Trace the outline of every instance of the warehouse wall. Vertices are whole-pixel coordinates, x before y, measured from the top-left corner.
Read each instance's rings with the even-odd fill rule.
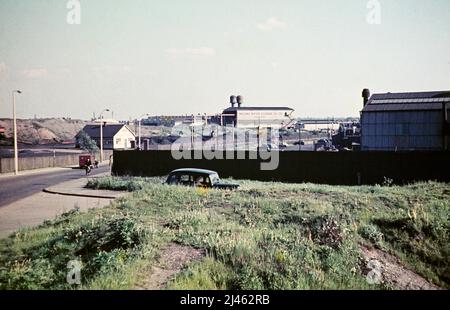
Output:
[[[380,150],[384,151],[405,150],[443,150],[442,127],[442,111],[409,111],[395,112],[391,111],[383,112],[363,112],[361,121],[362,129],[362,150]]]
[[[300,183],[305,182],[328,184],[356,185],[361,184],[381,184],[385,177],[393,179],[395,183],[400,184],[423,180],[436,180],[450,183],[450,152],[311,152],[279,152],[280,160],[278,169],[274,171],[260,171],[260,160],[238,159],[230,160],[208,160],[204,159],[196,160],[176,160],[172,158],[170,151],[114,151],[113,174],[118,175],[147,176],[165,176],[171,171],[178,168],[203,168],[217,171],[221,177],[232,177],[236,179],[248,179],[266,181],[274,181]],[[245,158],[249,158],[249,152],[244,152]]]

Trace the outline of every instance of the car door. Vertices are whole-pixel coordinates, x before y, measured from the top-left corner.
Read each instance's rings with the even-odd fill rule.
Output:
[[[206,188],[210,188],[211,186],[211,184],[210,179],[208,175],[197,175],[199,176],[195,176],[195,183],[194,183],[196,187]]]

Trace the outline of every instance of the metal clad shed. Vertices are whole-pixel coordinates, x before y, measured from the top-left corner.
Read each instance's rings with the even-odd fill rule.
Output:
[[[372,95],[365,104],[361,114],[361,124],[362,130],[361,149],[366,151],[425,150],[437,150],[448,149],[448,110],[450,107],[450,91],[437,91],[431,92],[389,93]]]

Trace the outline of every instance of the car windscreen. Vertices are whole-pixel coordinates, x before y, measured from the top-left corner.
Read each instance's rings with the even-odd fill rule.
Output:
[[[217,174],[211,174],[210,176],[211,184],[219,183],[220,181],[219,175]]]

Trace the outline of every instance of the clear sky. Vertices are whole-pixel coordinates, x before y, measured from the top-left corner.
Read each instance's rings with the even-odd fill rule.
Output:
[[[450,90],[450,0],[381,0],[381,25],[367,24],[368,0],[125,0],[81,0],[81,25],[71,25],[66,22],[68,0],[0,0],[0,117],[11,117],[11,89],[24,90],[18,101],[18,117],[69,117],[86,119],[106,108],[111,108],[119,119],[135,118],[145,113],[156,114],[217,113],[228,105],[228,96],[234,94],[244,96],[246,105],[275,105],[294,107],[297,116],[358,116],[362,106],[361,91],[366,86],[373,92],[439,90]]]

